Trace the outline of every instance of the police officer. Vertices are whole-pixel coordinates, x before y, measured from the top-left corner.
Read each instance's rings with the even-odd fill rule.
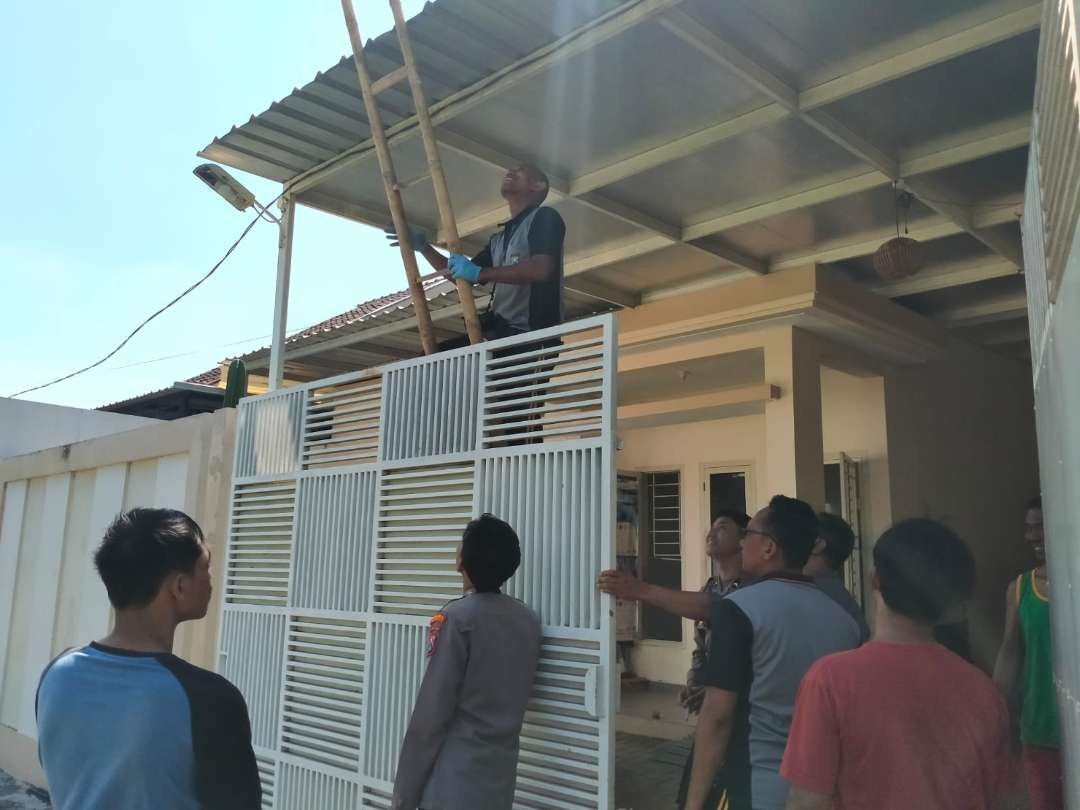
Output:
[[[557,325],[563,321],[563,246],[566,228],[561,216],[552,208],[542,205],[548,193],[549,183],[543,172],[531,165],[523,164],[506,171],[501,184],[501,194],[508,204],[510,216],[481,252],[471,259],[459,254],[444,256],[431,245],[422,231],[413,228],[410,233],[411,246],[423,255],[430,265],[449,279],[463,279],[474,284],[492,284],[492,297],[488,310],[481,315],[481,326],[485,340],[498,339]],[[388,238],[397,240],[393,232],[387,232]],[[448,343],[443,348],[457,347]]]
[[[392,806],[396,810],[510,810],[516,779],[519,737],[538,662],[542,626],[536,614],[523,603],[501,593],[500,588],[519,566],[521,554],[518,536],[508,524],[486,513],[466,526],[457,558],[466,594],[448,604],[430,620],[426,653],[428,664],[400,752]]]

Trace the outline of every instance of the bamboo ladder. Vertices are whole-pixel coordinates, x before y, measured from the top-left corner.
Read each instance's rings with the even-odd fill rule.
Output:
[[[395,231],[399,242],[424,353],[431,354],[437,350],[430,313],[411,240],[401,192],[376,98],[379,93],[406,79],[409,83],[436,199],[441,225],[449,252],[461,253],[460,240],[436,140],[421,81],[414,57],[400,0],[389,0],[404,64],[372,83],[367,67],[352,0],[341,0],[365,108]],[[460,278],[456,284],[469,341],[474,344],[481,341],[482,337],[471,285]]]

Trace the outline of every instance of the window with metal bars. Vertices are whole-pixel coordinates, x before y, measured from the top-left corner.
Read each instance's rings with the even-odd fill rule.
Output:
[[[646,474],[646,485],[649,507],[649,524],[648,529],[653,559],[681,561],[680,475],[676,472],[659,472]]]
[[[666,588],[682,589],[681,510],[681,484],[679,471],[645,472],[642,477],[643,515],[644,532],[642,548],[642,574],[646,582]],[[648,640],[682,641],[682,620],[678,617],[644,604],[641,610],[641,635]]]

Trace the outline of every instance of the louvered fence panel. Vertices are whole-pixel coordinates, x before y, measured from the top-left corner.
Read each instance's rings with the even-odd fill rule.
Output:
[[[615,319],[605,317],[317,382],[241,401],[225,579],[219,669],[239,686],[249,705],[266,810],[389,808],[399,751],[424,671],[428,617],[462,592],[456,552],[466,523],[486,510],[512,523],[522,540],[522,566],[506,588],[538,611],[544,626],[542,659],[522,735],[516,808],[608,808],[610,804],[614,636],[608,601],[594,590],[596,571],[613,564]]]
[[[463,354],[449,353],[386,372],[386,428],[383,446],[383,459],[393,460],[433,456],[471,451],[475,446],[480,357],[479,350]]]
[[[547,636],[543,639],[539,668],[521,736],[517,786],[514,807],[532,810],[543,808],[582,810],[601,806],[601,796],[605,786],[601,780],[602,765],[610,755],[610,741],[604,732],[601,707],[603,686],[600,675],[603,662],[600,642]]]
[[[298,810],[355,810],[358,806],[361,786],[356,782],[343,777],[308,768],[286,761],[280,767],[280,799],[277,806],[279,810],[294,808]]]
[[[380,486],[374,586],[374,609],[378,612],[429,617],[448,601],[461,594],[461,578],[456,569],[456,555],[463,528],[473,516],[473,463],[401,468],[383,471]]]
[[[263,476],[293,472],[298,465],[301,421],[304,401],[304,391],[290,390],[247,400],[238,412],[235,475],[239,477]]]
[[[292,549],[292,537],[295,508],[296,481],[291,480],[236,485],[234,491],[226,569],[225,600],[227,604],[284,607],[287,601]]]
[[[313,388],[309,392],[303,435],[303,461],[305,469],[315,469],[372,463],[377,459],[380,428],[382,389],[382,376],[365,374],[362,378]]]
[[[223,617],[218,670],[241,691],[248,708],[254,745],[266,749],[274,748],[276,742],[279,711],[278,703],[282,673],[282,655],[285,625],[285,616],[261,612],[229,611]]]
[[[295,546],[295,569],[292,580],[292,605],[301,608],[362,612],[369,609],[375,498],[377,472],[370,471],[322,474],[300,479]]]
[[[362,621],[294,616],[290,621],[285,659],[284,691],[282,697],[282,751],[316,762],[356,772],[360,765],[363,694],[363,678],[367,661],[367,623]]]
[[[262,792],[261,810],[274,810],[275,804],[277,769],[277,763],[272,757],[257,754],[256,759]]]
[[[600,596],[595,586],[596,574],[601,570],[602,508],[602,458],[597,448],[541,452],[484,459],[477,477],[479,511],[493,513],[508,521],[527,542],[523,542],[520,572],[507,583],[506,593],[520,599],[537,611],[545,625],[599,629],[601,620]]]

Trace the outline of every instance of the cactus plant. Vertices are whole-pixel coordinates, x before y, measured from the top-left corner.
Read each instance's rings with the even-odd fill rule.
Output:
[[[242,360],[236,359],[230,363],[227,376],[223,406],[235,408],[241,398],[247,395],[248,383],[248,374],[246,366]]]

